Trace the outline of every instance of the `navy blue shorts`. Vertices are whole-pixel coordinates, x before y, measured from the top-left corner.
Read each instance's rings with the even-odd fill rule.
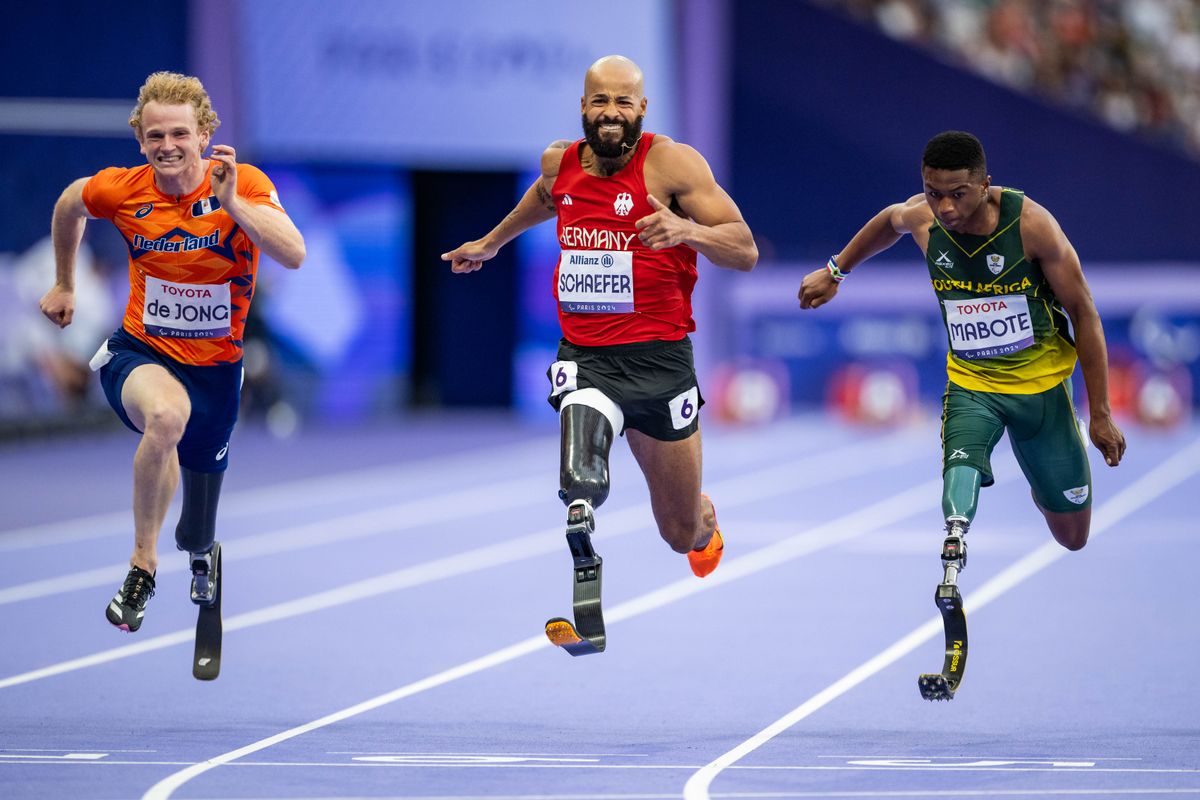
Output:
[[[211,473],[224,471],[228,465],[228,443],[238,415],[242,377],[242,362],[209,366],[195,366],[182,364],[152,348],[129,334],[122,328],[114,332],[107,340],[107,348],[112,357],[100,369],[101,383],[109,404],[125,425],[136,432],[141,433],[128,416],[121,401],[123,386],[131,371],[144,364],[156,364],[162,366],[184,386],[191,404],[191,415],[177,449],[180,465],[193,471]]]

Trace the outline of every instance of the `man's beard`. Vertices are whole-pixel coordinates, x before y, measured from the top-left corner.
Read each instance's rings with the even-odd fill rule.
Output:
[[[599,130],[601,123],[599,119],[594,123],[590,123],[584,114],[582,120],[585,141],[595,154],[600,158],[613,159],[621,157],[627,152],[635,148],[641,136],[643,116],[639,115],[633,124],[620,120],[623,131],[622,137],[616,141],[606,141],[600,137]],[[606,120],[605,124],[611,124],[612,120]]]

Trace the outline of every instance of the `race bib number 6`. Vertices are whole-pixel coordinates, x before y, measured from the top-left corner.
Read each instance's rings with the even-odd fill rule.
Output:
[[[147,275],[142,320],[147,334],[153,336],[185,338],[221,338],[231,334],[231,296],[229,284],[190,284],[174,283]]]
[[[547,372],[552,385],[551,397],[575,391],[578,387],[577,377],[578,373],[578,366],[576,361],[555,361]]]
[[[1034,343],[1034,334],[1026,295],[1008,295],[998,297],[957,300],[945,300],[946,321],[951,348],[956,356],[969,360],[991,358],[1007,355],[1029,347]]]

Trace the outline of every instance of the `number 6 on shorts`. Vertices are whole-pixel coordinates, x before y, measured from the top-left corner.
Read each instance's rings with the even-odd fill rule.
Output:
[[[695,420],[698,409],[699,398],[697,387],[693,387],[674,398],[669,403],[673,427],[678,430],[688,427]]]
[[[578,364],[573,361],[555,361],[547,373],[552,385],[551,397],[574,391],[578,388],[577,381]]]

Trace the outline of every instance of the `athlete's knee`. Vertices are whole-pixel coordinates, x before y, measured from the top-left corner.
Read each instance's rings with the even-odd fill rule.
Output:
[[[584,389],[572,393],[565,398],[560,408],[561,442],[560,475],[560,497],[568,504],[579,499],[587,500],[593,507],[598,507],[607,499],[609,488],[608,460],[613,439],[623,421],[618,406],[596,389]]]
[[[176,541],[178,549],[193,553],[205,553],[211,548],[215,539],[216,515],[224,472],[198,472],[182,467],[183,500],[181,515],[176,528]]]
[[[689,519],[674,516],[670,518],[659,522],[659,531],[662,538],[676,553],[685,554],[694,548],[700,521],[699,516]]]
[[[186,407],[163,402],[155,404],[143,412],[144,426],[143,431],[144,435],[154,441],[173,446],[181,440],[187,425],[188,417],[188,411]]]
[[[1087,544],[1090,530],[1090,507],[1073,512],[1059,513],[1043,511],[1054,539],[1065,548],[1072,551],[1079,551]]]
[[[1053,530],[1052,532],[1056,541],[1065,548],[1071,551],[1077,551],[1083,549],[1088,542],[1089,532],[1086,528],[1079,530]]]

